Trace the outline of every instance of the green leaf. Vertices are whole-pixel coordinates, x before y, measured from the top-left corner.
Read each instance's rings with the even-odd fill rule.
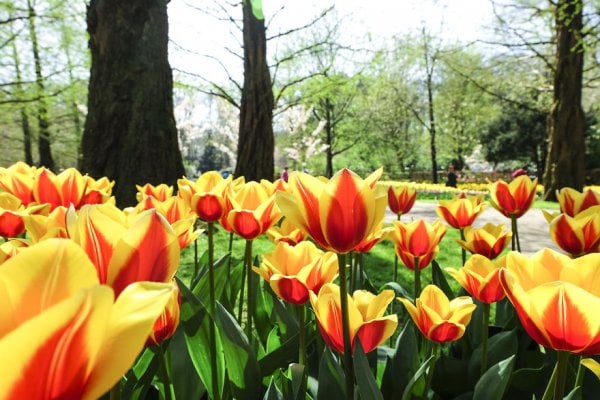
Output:
[[[411,321],[408,321],[398,336],[393,356],[388,358],[383,374],[381,387],[383,395],[387,399],[395,399],[400,398],[410,379],[414,375],[418,368],[419,359],[417,338]]]
[[[284,400],[283,394],[281,392],[277,387],[275,384],[274,376],[273,378],[272,376],[269,385],[265,394],[263,398],[263,400]]]
[[[200,380],[194,365],[190,357],[186,339],[182,329],[178,329],[175,334],[171,339],[169,343],[169,352],[171,363],[171,377],[175,392],[177,398],[193,398],[198,399],[202,397],[206,390]]]
[[[580,386],[576,386],[565,398],[564,396],[564,400],[577,400],[582,399],[582,387]]]
[[[159,361],[151,350],[146,349],[138,359],[136,363],[126,375],[126,381],[121,390],[121,394],[122,398],[137,400],[146,398],[146,393],[151,386],[158,369]]]
[[[399,283],[391,281],[386,283],[382,286],[380,291],[388,288],[394,290],[396,296],[400,296],[408,299],[412,301],[414,301],[412,292],[411,294],[399,284]]]
[[[229,278],[227,275],[227,270],[226,265],[229,258],[229,254],[227,254],[214,262],[215,298],[217,301],[221,299],[225,290],[229,283]],[[210,293],[209,286],[209,279],[208,268],[199,278],[197,283],[192,290],[194,294],[204,306],[207,311],[209,310]]]
[[[262,0],[249,0],[251,4],[252,12],[255,18],[259,20],[264,20],[264,17],[262,9]]]
[[[433,284],[439,287],[445,294],[450,300],[456,297],[450,286],[447,281],[446,277],[444,273],[439,265],[436,260],[433,260],[431,264],[432,264],[432,280]]]
[[[424,378],[426,373],[429,369],[432,364],[435,360],[435,356],[432,355],[423,363],[417,371],[411,378],[408,383],[402,395],[402,400],[408,400],[412,398],[412,393],[415,386],[420,378]]]
[[[378,388],[377,383],[369,365],[368,360],[363,350],[360,340],[356,340],[354,355],[354,371],[358,389],[358,391],[362,399],[379,400],[383,400],[383,396],[381,392]]]
[[[468,369],[468,360],[460,359],[448,355],[442,354],[436,363],[431,385],[436,394],[443,398],[454,398],[467,391],[473,387],[468,385],[467,373]]]
[[[513,355],[494,365],[484,373],[480,380],[476,383],[472,400],[501,400],[507,387],[515,362],[515,356]]]
[[[305,381],[304,377],[307,372],[305,366],[301,364],[295,363],[291,363],[288,369],[288,374],[291,375],[291,386],[292,390],[291,394],[292,396],[291,398],[295,400],[302,400],[306,398],[306,388]]]
[[[233,397],[241,399],[253,399],[260,398],[261,386],[261,375],[259,365],[256,358],[255,352],[250,346],[248,340],[234,317],[219,303],[217,303],[217,321],[224,353],[225,362],[227,367],[227,374],[230,384]]]
[[[517,353],[518,347],[517,335],[515,330],[512,330],[498,333],[489,338],[488,345],[488,366],[497,364],[499,362]],[[480,377],[481,352],[482,350],[480,345],[472,354],[469,361],[469,375],[471,384],[474,384]]]
[[[298,334],[296,334],[289,339],[282,343],[276,348],[259,359],[259,365],[263,376],[268,376],[278,369],[283,368],[292,362],[297,360],[299,343]],[[308,336],[307,338],[307,344],[309,343]]]
[[[316,400],[328,400],[345,398],[346,394],[344,373],[338,361],[330,349],[326,347],[319,365],[318,388]]]

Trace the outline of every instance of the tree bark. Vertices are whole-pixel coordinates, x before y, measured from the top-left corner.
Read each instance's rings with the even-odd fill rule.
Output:
[[[51,137],[49,128],[48,111],[45,96],[45,84],[42,72],[42,64],[40,56],[35,23],[36,14],[31,0],[27,0],[28,12],[28,24],[34,62],[36,80],[37,94],[39,98],[37,102],[38,140],[39,164],[51,170],[55,170],[55,166],[51,151]]]
[[[549,200],[556,200],[556,191],[564,187],[571,187],[577,190],[581,191],[585,182],[585,143],[584,139],[585,121],[581,103],[584,54],[582,39],[583,19],[583,0],[559,0],[555,6],[556,46],[556,67],[554,77],[553,105],[548,120],[548,154],[544,176],[544,184],[545,188],[544,199]]]
[[[333,131],[334,127],[333,116],[333,106],[329,97],[325,98],[325,125],[326,139],[325,143],[327,147],[326,148],[326,169],[325,176],[329,178],[333,177]]]
[[[168,60],[168,25],[166,0],[90,0],[87,12],[87,28],[90,36],[91,64],[88,98],[88,110],[82,141],[82,169],[94,177],[106,176],[116,182],[113,192],[120,207],[135,204],[136,185],[145,183],[174,185],[184,173],[173,112],[172,84],[172,73]]]
[[[274,102],[270,75],[266,58],[266,36],[264,19],[258,19],[253,15],[250,0],[243,0],[243,34],[244,56],[244,80],[240,108],[240,117],[237,159],[235,171],[235,176],[245,176],[246,180],[274,179],[274,140],[272,123]]]

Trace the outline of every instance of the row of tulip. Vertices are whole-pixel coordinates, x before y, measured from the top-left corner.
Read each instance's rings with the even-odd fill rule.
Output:
[[[538,184],[524,175],[509,183],[500,180],[489,186],[490,204],[511,220],[511,230],[505,233],[503,225],[472,226],[487,204],[483,196],[459,193],[453,200],[439,202],[438,215],[451,227],[460,230],[464,266],[446,270],[466,291],[456,298],[435,260],[446,225],[419,220],[404,224],[399,217],[410,212],[418,193],[413,187],[382,184],[380,169],[363,180],[345,168],[329,180],[298,172],[291,175],[289,183],[224,179],[216,172],[207,172],[195,181],[180,178],[177,192],[164,184],[138,186],[138,206],[120,211],[110,196],[112,185],[106,178],[95,180],[71,168],[59,174],[18,163],[0,172],[0,234],[6,241],[0,247],[0,274],[4,303],[12,305],[5,314],[0,344],[18,371],[4,374],[5,398],[95,398],[109,390],[129,398],[138,398],[155,386],[164,398],[195,398],[205,393],[211,398],[298,398],[353,397],[356,388],[362,399],[455,396],[470,392],[482,399],[517,393],[520,386],[508,382],[526,374],[548,378],[548,357],[530,366],[531,351],[512,344],[525,341],[524,329],[539,345],[556,350],[556,370],[548,384],[531,387],[527,396],[545,389],[544,398],[563,398],[570,354],[590,356],[600,353],[600,321],[591,310],[600,297],[596,271],[600,264],[600,193],[590,189],[580,192],[567,188],[558,193],[562,212],[546,215],[553,240],[571,257],[544,249],[530,259],[516,252],[500,256],[510,240],[513,250],[519,250],[517,221],[532,205]],[[385,238],[393,242],[397,257],[414,273],[413,293],[408,295],[394,273],[393,281],[377,294],[363,289],[365,274],[359,257]],[[247,241],[242,265],[232,265],[232,256],[214,261],[214,229],[216,224]],[[198,241],[200,220],[207,237],[206,257],[199,258],[189,285],[176,278],[181,250]],[[393,349],[385,344],[396,332],[402,313],[384,314],[397,295],[411,319],[397,335]],[[464,374],[460,388],[452,388],[440,375],[453,369],[475,363],[479,373]],[[277,245],[256,264],[251,243],[266,233]],[[421,286],[420,271],[432,264],[435,285]],[[490,337],[490,310],[493,303],[501,331]],[[179,381],[169,361],[177,361],[182,374],[196,373],[186,384]],[[398,217],[389,227],[383,225],[387,205]],[[573,385],[575,395],[584,389],[581,372]],[[464,338],[473,319],[479,322],[470,337]],[[595,371],[599,369],[591,357],[582,362]],[[427,340],[414,339],[413,325]],[[127,352],[114,351],[116,344],[127,347]],[[371,370],[384,367],[381,378]],[[379,354],[383,363],[366,354]],[[255,280],[260,274],[266,287]],[[507,306],[506,294],[514,309]]]

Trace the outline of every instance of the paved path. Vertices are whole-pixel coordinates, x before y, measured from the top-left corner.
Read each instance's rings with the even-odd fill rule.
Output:
[[[532,209],[518,219],[518,225],[521,249],[522,253],[530,255],[545,247],[548,247],[562,252],[549,236],[549,225],[544,217],[541,209]],[[435,210],[438,205],[437,203],[417,201],[409,213],[402,216],[402,221],[406,222],[419,219],[424,219],[429,222],[433,222],[436,219],[440,219]],[[496,224],[505,223],[505,230],[510,230],[510,220],[488,204],[484,212],[475,220],[474,227],[481,227],[488,222]],[[388,210],[386,217],[386,222],[391,222],[397,217]]]

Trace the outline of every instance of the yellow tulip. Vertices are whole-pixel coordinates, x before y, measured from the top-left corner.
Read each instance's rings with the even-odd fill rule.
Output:
[[[459,339],[464,335],[466,328],[470,321],[472,314],[476,307],[471,298],[467,296],[458,297],[450,301],[441,289],[434,285],[428,285],[422,291],[420,297],[416,299],[415,306],[411,301],[402,298],[398,298],[406,308],[415,324],[422,334],[429,340],[436,342],[444,342],[455,341]]]
[[[566,187],[556,192],[557,199],[559,202],[561,212],[571,217],[575,216],[581,212],[591,207],[600,205],[600,192],[594,190],[590,188],[584,190],[580,192],[572,188]]]
[[[185,178],[178,180],[179,194],[190,206],[190,207],[197,215],[200,220],[207,222],[215,222],[222,218],[226,212],[226,202],[225,197],[228,191],[232,181],[231,176],[224,178],[216,171],[210,171],[203,174],[194,182],[190,181]]]
[[[169,285],[144,282],[129,286],[116,300],[111,287],[99,285],[94,267],[86,255],[77,245],[66,239],[49,239],[28,248],[4,263],[0,271],[0,301],[3,305],[3,311],[0,315],[0,350],[3,362],[0,366],[0,399],[96,399],[109,390],[132,365],[142,349],[154,322],[163,310],[172,290]]]
[[[574,218],[566,214],[561,214],[551,220],[550,227],[550,235],[553,240],[561,249],[575,257],[590,253],[600,252],[600,205],[596,205],[588,208],[578,213]]]
[[[277,191],[277,202],[283,213],[292,223],[305,231],[322,248],[340,253],[346,253],[351,251],[377,229],[384,218],[387,200],[385,192],[378,192],[374,187],[382,173],[381,169],[376,171],[364,180],[359,177],[348,169],[343,169],[337,173],[329,180],[322,180],[301,172],[293,172],[290,176],[288,183],[288,192]]]
[[[348,294],[348,306],[350,338],[353,351],[358,337],[366,354],[370,352],[391,336],[397,327],[397,315],[384,316],[385,310],[394,297],[394,292],[390,290],[385,290],[376,295],[364,290],[356,290],[351,298]],[[310,298],[311,304],[315,314],[321,334],[328,346],[340,353],[344,352],[340,290],[339,286],[330,283],[323,286],[317,295],[311,291]]]
[[[406,267],[413,270],[416,268],[422,269],[426,267],[437,254],[439,250],[439,244],[447,230],[437,219],[431,224],[424,220],[420,219],[410,223],[404,223],[400,221],[394,221],[393,225],[394,229],[387,237],[394,243],[396,252]]]
[[[451,226],[456,229],[463,229],[472,225],[477,217],[485,210],[486,202],[481,202],[479,197],[457,197],[451,200],[440,200],[436,212],[440,218],[446,221]]]
[[[483,303],[491,303],[496,302],[504,298],[505,294],[504,290],[500,284],[499,277],[500,268],[505,265],[505,257],[501,257],[499,260],[493,261],[479,254],[475,254],[469,258],[463,267],[457,270],[453,268],[446,268],[446,270],[472,297]]]
[[[545,247],[530,258],[518,252],[512,252],[507,255],[505,268],[500,270],[500,281],[520,320],[527,333],[539,344],[559,351],[563,351],[584,355],[600,354],[600,315],[597,311],[600,307],[600,253],[590,254],[574,259]]]
[[[490,188],[491,203],[493,207],[507,217],[518,218],[528,211],[532,204],[535,198],[537,185],[537,177],[533,180],[526,175],[522,175],[507,183],[501,179],[493,183]]]
[[[478,254],[490,259],[496,258],[507,246],[512,236],[512,232],[504,232],[504,224],[495,225],[491,223],[487,223],[481,228],[468,227],[464,229],[464,234],[465,240],[455,239],[460,246],[473,254]]]

